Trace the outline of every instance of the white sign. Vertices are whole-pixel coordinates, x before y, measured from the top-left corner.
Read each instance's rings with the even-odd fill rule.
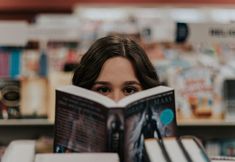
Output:
[[[77,41],[79,38],[79,28],[71,26],[63,26],[65,25],[57,26],[50,26],[42,25],[44,26],[38,25],[31,25],[29,28],[29,40],[49,41]]]
[[[28,38],[28,26],[27,22],[23,21],[0,21],[0,46],[24,46],[27,44]]]
[[[186,37],[186,41],[192,43],[234,43],[235,41],[235,24],[211,24],[193,23],[189,23],[191,24],[187,24],[188,30],[188,34]]]

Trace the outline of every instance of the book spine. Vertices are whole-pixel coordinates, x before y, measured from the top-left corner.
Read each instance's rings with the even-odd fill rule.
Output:
[[[44,50],[43,52],[42,50],[42,52],[39,59],[39,67],[40,67],[39,71],[39,75],[42,77],[46,77],[48,74],[48,60],[47,55]]]
[[[13,50],[10,55],[10,76],[11,78],[15,78],[19,76],[18,75],[20,74],[20,65],[21,67],[20,62],[20,50]]]
[[[9,75],[9,54],[2,51],[0,53],[0,76],[1,78],[6,77],[10,76]]]

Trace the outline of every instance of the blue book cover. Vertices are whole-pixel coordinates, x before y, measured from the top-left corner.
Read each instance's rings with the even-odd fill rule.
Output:
[[[45,52],[46,51],[42,51],[41,56],[40,54],[39,65],[40,69],[39,70],[39,75],[43,77],[46,77],[48,72],[48,61],[47,56]]]
[[[13,78],[17,78],[19,76],[20,72],[21,63],[20,59],[21,55],[21,50],[15,49],[17,50],[12,50],[10,54],[10,61],[9,59],[10,63],[10,70],[9,68],[10,72],[10,77]]]

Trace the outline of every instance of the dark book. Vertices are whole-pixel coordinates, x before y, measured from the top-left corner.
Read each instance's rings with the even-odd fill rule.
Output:
[[[175,136],[176,132],[175,103],[174,91],[171,87],[160,86],[139,92],[124,98],[117,102],[114,101],[102,95],[92,91],[75,86],[69,85],[56,90],[56,104],[55,127],[54,150],[55,153],[64,152],[115,152],[119,153],[121,161],[130,162],[143,162],[143,157],[144,139],[149,138],[155,138]]]
[[[197,162],[211,162],[203,147],[197,138],[188,136],[189,137],[182,137],[178,138],[172,137],[165,137],[161,139],[156,139],[154,138],[150,139],[146,139],[144,143],[144,156],[145,162]]]
[[[21,84],[20,80],[14,79],[8,79],[0,78],[0,119],[5,119],[20,118],[20,102],[21,96],[20,92],[21,88]]]

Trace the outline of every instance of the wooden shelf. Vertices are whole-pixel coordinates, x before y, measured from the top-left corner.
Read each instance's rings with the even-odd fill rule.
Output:
[[[204,119],[200,119],[198,120],[179,120],[177,121],[177,125],[181,127],[188,126],[213,126],[211,127],[216,126],[235,126],[235,120],[218,120]],[[6,120],[0,120],[0,126],[26,126],[28,125],[33,126],[31,125],[40,126],[49,126],[54,125],[54,123],[46,119],[10,119]]]
[[[46,119],[14,119],[10,120],[0,120],[0,129],[1,135],[0,140],[0,144],[8,144],[10,141],[18,139],[36,139],[41,136],[46,136],[53,137],[54,135],[54,124]],[[185,135],[192,135],[204,140],[220,138],[235,138],[235,120],[182,120],[177,122],[178,124],[178,135],[182,136]]]
[[[48,126],[53,125],[53,123],[46,119],[9,119],[5,120],[0,120],[0,126],[28,126],[26,125],[33,126],[31,125],[36,126],[45,126],[43,125]]]
[[[10,119],[8,120],[0,120],[0,130],[1,134],[0,139],[0,144],[7,144],[13,140],[22,139],[37,139],[42,136],[43,136],[53,137],[54,131],[54,124],[48,120],[46,119]]]
[[[199,120],[179,120],[177,121],[178,129],[178,134],[182,136],[183,135],[192,135],[204,140],[215,139],[227,138],[230,139],[230,138],[235,139],[235,120],[231,120],[213,119],[201,119]]]
[[[235,126],[235,120],[225,120],[219,119],[221,120],[217,119],[199,119],[197,120],[178,120],[177,122],[178,126],[206,126],[204,127],[210,126],[214,127],[221,126]]]
[[[181,120],[177,121],[177,125],[181,127],[188,126],[202,126],[200,127],[206,126],[204,127],[210,126],[214,127],[219,126],[235,126],[235,120],[212,120],[204,119],[200,119],[198,120]],[[46,119],[10,119],[6,120],[0,120],[0,126],[28,126],[26,125],[33,126],[31,125],[38,126],[50,126],[54,125],[54,123]]]

